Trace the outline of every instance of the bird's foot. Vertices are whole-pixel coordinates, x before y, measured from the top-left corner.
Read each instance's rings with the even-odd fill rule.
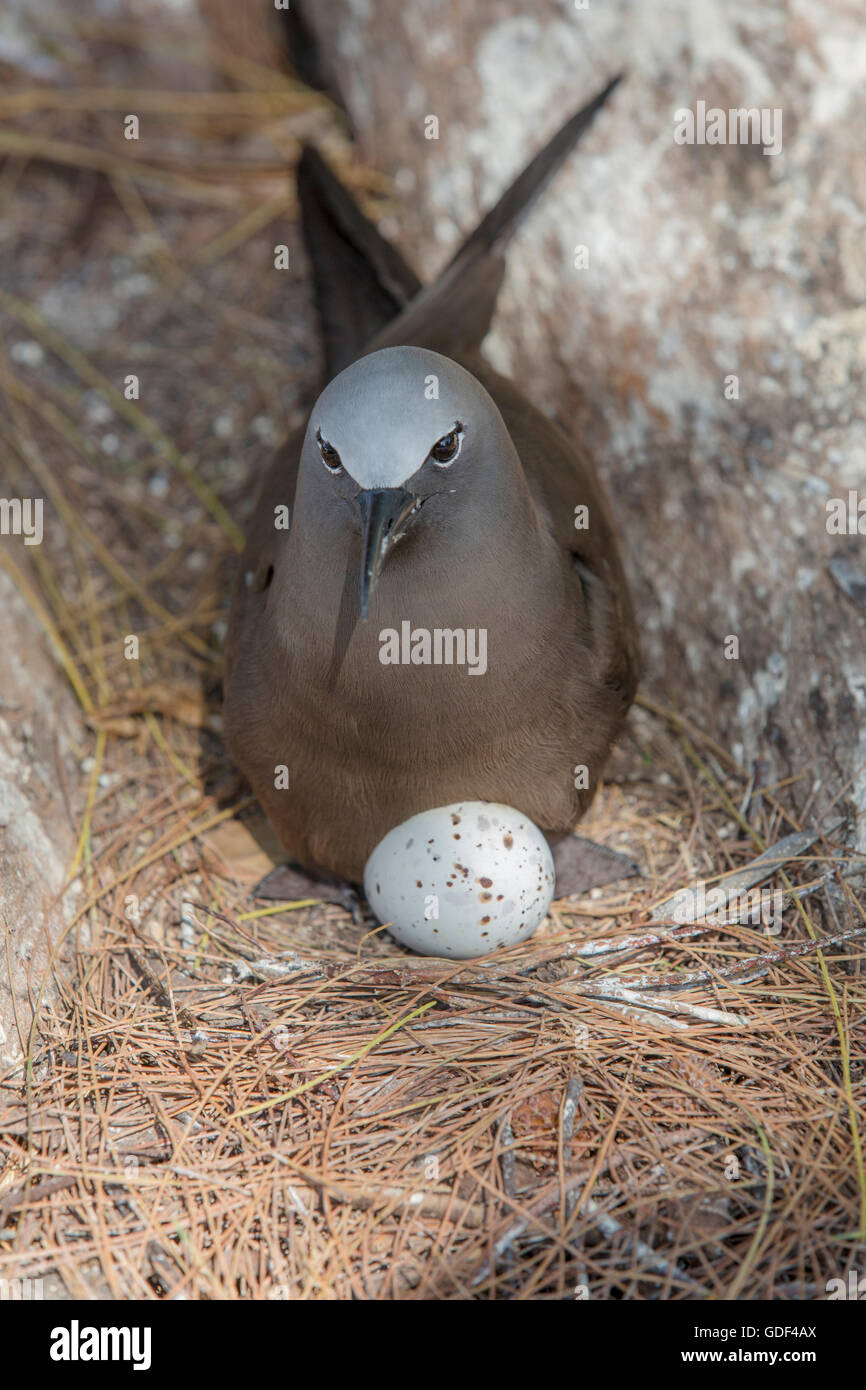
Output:
[[[589,890],[639,873],[639,867],[632,858],[578,835],[569,834],[548,838],[554,862],[556,878],[555,898],[585,894]]]
[[[293,901],[311,898],[339,905],[351,913],[354,922],[359,925],[363,920],[362,899],[358,890],[347,881],[325,874],[318,875],[308,873],[293,863],[286,863],[275,868],[256,884],[252,891],[252,897]]]

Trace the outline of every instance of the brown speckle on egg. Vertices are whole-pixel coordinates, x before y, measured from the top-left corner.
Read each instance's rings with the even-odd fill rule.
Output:
[[[504,834],[503,841],[505,848],[509,850],[513,848],[514,840],[512,834]]]

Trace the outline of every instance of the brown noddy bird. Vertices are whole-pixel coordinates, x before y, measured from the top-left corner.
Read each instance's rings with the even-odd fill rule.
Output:
[[[419,811],[469,799],[507,803],[525,812],[549,837],[555,858],[558,897],[634,871],[631,861],[570,832],[592,798],[603,765],[633,697],[638,674],[634,617],[607,505],[587,453],[479,355],[504,273],[504,247],[524,213],[615,88],[618,78],[567,122],[506,191],[433,284],[424,288],[399,254],[374,228],[315,151],[305,150],[298,171],[299,197],[331,378],[299,433],[279,452],[262,483],[233,596],[226,655],[225,726],[228,745],[271,821],[291,862],[259,885],[265,896],[305,893],[343,901],[346,884],[360,883],[367,857],[386,832]],[[588,508],[588,526],[574,528],[578,508]]]

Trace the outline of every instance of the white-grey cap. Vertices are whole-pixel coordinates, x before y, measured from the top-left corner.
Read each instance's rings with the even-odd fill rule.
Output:
[[[459,435],[455,454],[437,465],[444,468],[457,460],[465,431],[483,428],[499,411],[480,383],[455,361],[428,349],[412,346],[398,346],[381,349],[358,359],[332,380],[319,397],[311,413],[305,444],[324,443],[337,453],[343,469],[363,489],[401,488],[424,464],[437,442],[455,432]]]

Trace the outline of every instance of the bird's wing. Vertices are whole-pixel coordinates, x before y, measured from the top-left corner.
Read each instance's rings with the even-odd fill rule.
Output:
[[[622,79],[618,75],[587,104],[571,116],[517,177],[465,241],[435,281],[417,295],[399,316],[382,329],[370,345],[371,349],[404,344],[424,347],[458,358],[477,349],[489,328],[505,269],[504,250],[521,222]]]
[[[321,322],[328,380],[356,359],[385,324],[399,315],[421,289],[420,281],[395,248],[382,237],[314,148],[305,147],[297,170],[297,183],[305,244],[313,275],[314,291]]]
[[[290,517],[293,513],[302,444],[305,430],[301,429],[293,434],[276,453],[261,481],[256,503],[247,528],[245,545],[236,577],[224,655],[224,682],[227,687],[234,664],[239,640],[254,611],[252,605],[270,584],[276,562],[278,546],[284,541],[287,532],[275,527],[276,506],[288,506]]]
[[[610,508],[591,461],[577,443],[524,397],[511,381],[498,375],[477,355],[464,362],[496,402],[520,458],[541,516],[573,568],[575,602],[585,610],[591,627],[599,677],[627,705],[633,697],[640,671],[634,615],[625,574],[621,563]]]

